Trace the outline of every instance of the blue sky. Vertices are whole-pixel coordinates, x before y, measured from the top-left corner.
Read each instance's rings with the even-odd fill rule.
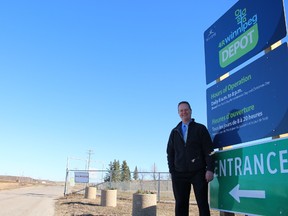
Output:
[[[177,111],[177,103],[182,100],[190,101],[193,111],[193,116],[197,121],[206,125],[206,94],[204,44],[203,34],[205,30],[226,12],[237,1],[221,0],[216,1],[124,0],[83,0],[15,1],[3,1],[0,6],[0,59],[0,88],[1,92],[0,121],[0,162],[0,175],[21,175],[50,180],[64,180],[67,158],[78,158],[83,160],[71,160],[70,168],[85,169],[85,161],[88,157],[88,151],[93,150],[91,167],[98,169],[107,168],[110,161],[115,159],[121,161],[126,160],[132,172],[137,165],[139,171],[151,171],[154,163],[161,172],[168,171],[166,157],[166,145],[170,131],[180,120]]]

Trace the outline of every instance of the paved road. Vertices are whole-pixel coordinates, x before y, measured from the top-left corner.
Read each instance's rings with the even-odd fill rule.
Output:
[[[54,204],[59,197],[63,196],[63,187],[59,186],[40,186],[36,187],[30,187],[8,190],[0,191],[0,215],[3,216],[54,216]]]

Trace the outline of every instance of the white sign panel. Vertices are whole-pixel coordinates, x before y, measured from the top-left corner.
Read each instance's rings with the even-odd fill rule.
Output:
[[[89,172],[75,172],[75,182],[78,183],[89,183]]]

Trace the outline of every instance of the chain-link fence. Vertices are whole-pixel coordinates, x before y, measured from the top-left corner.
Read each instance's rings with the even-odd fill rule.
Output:
[[[158,201],[166,201],[164,202],[174,201],[174,199],[170,174],[167,172],[138,172],[136,180],[133,179],[134,173],[131,173],[131,179],[124,181],[113,181],[113,178],[109,177],[113,175],[112,171],[102,170],[67,170],[66,175],[64,194],[65,195],[72,193],[84,193],[85,188],[88,187],[93,186],[97,188],[99,192],[103,189],[116,188],[120,197],[125,198],[129,198],[134,193],[138,191],[146,191],[154,193],[157,193],[157,197]]]

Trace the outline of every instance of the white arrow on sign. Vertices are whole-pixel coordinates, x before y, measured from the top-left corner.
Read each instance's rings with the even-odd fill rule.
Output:
[[[239,184],[235,186],[229,193],[239,204],[240,202],[240,197],[251,198],[258,198],[265,199],[265,191],[261,190],[241,190],[239,189],[240,185]]]

